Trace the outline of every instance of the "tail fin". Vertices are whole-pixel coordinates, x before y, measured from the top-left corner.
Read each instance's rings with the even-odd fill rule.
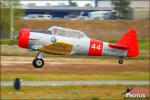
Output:
[[[136,31],[136,30],[132,28],[128,30],[121,38],[116,44],[121,45],[127,46],[128,48],[128,52],[127,56],[130,57],[134,57],[139,55],[139,51],[137,38]]]

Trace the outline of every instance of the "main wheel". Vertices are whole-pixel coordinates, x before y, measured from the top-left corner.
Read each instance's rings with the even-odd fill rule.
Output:
[[[44,63],[43,59],[35,58],[37,59],[34,59],[32,63],[35,68],[42,68],[44,64]]]
[[[118,60],[119,64],[123,64],[123,60],[119,60],[119,62]]]

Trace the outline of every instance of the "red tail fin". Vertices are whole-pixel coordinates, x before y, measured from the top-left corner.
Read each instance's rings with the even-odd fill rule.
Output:
[[[137,39],[136,30],[132,28],[133,29],[129,29],[121,38],[116,44],[121,45],[127,46],[128,48],[128,55],[126,56],[131,57],[133,57],[138,56],[139,52],[138,43]]]

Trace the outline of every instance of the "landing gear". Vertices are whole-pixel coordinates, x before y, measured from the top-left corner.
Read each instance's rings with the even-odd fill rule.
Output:
[[[119,64],[123,64],[123,57],[120,57],[120,59],[118,61]]]
[[[39,52],[35,58],[32,63],[35,68],[42,68],[44,65],[44,60],[42,59],[43,57],[43,53],[41,52]]]
[[[118,60],[119,65],[120,64],[123,64],[123,60],[121,59],[122,60]]]
[[[37,59],[34,59],[32,63],[35,68],[42,68],[44,64],[44,63],[43,59],[35,58]]]

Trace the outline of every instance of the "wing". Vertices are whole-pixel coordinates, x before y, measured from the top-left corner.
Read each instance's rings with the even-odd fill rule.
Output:
[[[68,43],[62,42],[56,42],[51,44],[45,45],[43,46],[38,49],[40,51],[41,51],[51,54],[57,54],[66,55],[64,54],[69,55],[71,54],[71,52],[73,45]]]

